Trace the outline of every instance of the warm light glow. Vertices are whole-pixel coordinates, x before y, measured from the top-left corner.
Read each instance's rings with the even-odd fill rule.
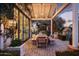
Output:
[[[47,4],[43,3],[38,3],[40,4],[32,4],[33,9],[32,14],[35,18],[49,18],[50,15],[50,19],[52,17],[56,7],[58,6],[56,4],[52,4],[46,3]]]

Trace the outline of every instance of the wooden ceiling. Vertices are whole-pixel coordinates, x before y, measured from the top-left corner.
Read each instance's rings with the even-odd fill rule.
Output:
[[[42,20],[40,19],[44,20],[42,19],[46,20],[50,20],[54,15],[60,8],[61,8],[62,4],[59,8],[57,3],[26,3],[28,4],[24,3],[25,4],[18,4],[21,5],[23,9],[21,10],[25,10],[26,13],[30,16],[31,16],[31,19],[34,20]],[[63,3],[63,5],[64,5],[64,4]]]
[[[46,3],[48,4],[42,3],[37,4],[39,3],[35,4],[32,4],[32,9],[31,14],[33,19],[37,19],[44,18],[44,19],[51,18],[55,12],[56,8],[57,8],[57,4],[52,4]]]

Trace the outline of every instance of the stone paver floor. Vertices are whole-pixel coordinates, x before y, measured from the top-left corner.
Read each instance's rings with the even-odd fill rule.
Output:
[[[67,49],[68,43],[69,45],[68,41],[62,41],[58,39],[56,39],[53,43],[52,45],[49,45],[45,48],[37,48],[34,44],[33,46],[31,40],[28,40],[26,43],[26,56],[55,56],[55,52],[58,51],[66,51]]]

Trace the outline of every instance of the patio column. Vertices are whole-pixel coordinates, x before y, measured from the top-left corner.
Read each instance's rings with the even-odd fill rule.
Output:
[[[31,20],[29,19],[28,18],[29,22],[29,38],[31,38]]]
[[[18,9],[18,40],[20,40],[20,13]]]
[[[51,21],[51,36],[52,34],[52,19]]]
[[[22,17],[22,41],[24,41],[24,14]]]
[[[3,50],[4,48],[4,28],[3,24],[0,24],[0,28],[1,26],[0,31],[1,29],[0,34],[0,50]]]
[[[73,16],[72,14],[73,19],[72,17],[73,21],[72,19],[73,24],[72,29],[73,29],[72,34],[72,45],[74,48],[78,48],[78,7],[79,5],[77,4],[72,4],[72,8]]]

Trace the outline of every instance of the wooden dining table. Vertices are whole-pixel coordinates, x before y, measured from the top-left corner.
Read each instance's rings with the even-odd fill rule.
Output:
[[[46,47],[48,44],[48,36],[44,34],[41,33],[36,35],[32,38],[32,43],[38,47]]]

